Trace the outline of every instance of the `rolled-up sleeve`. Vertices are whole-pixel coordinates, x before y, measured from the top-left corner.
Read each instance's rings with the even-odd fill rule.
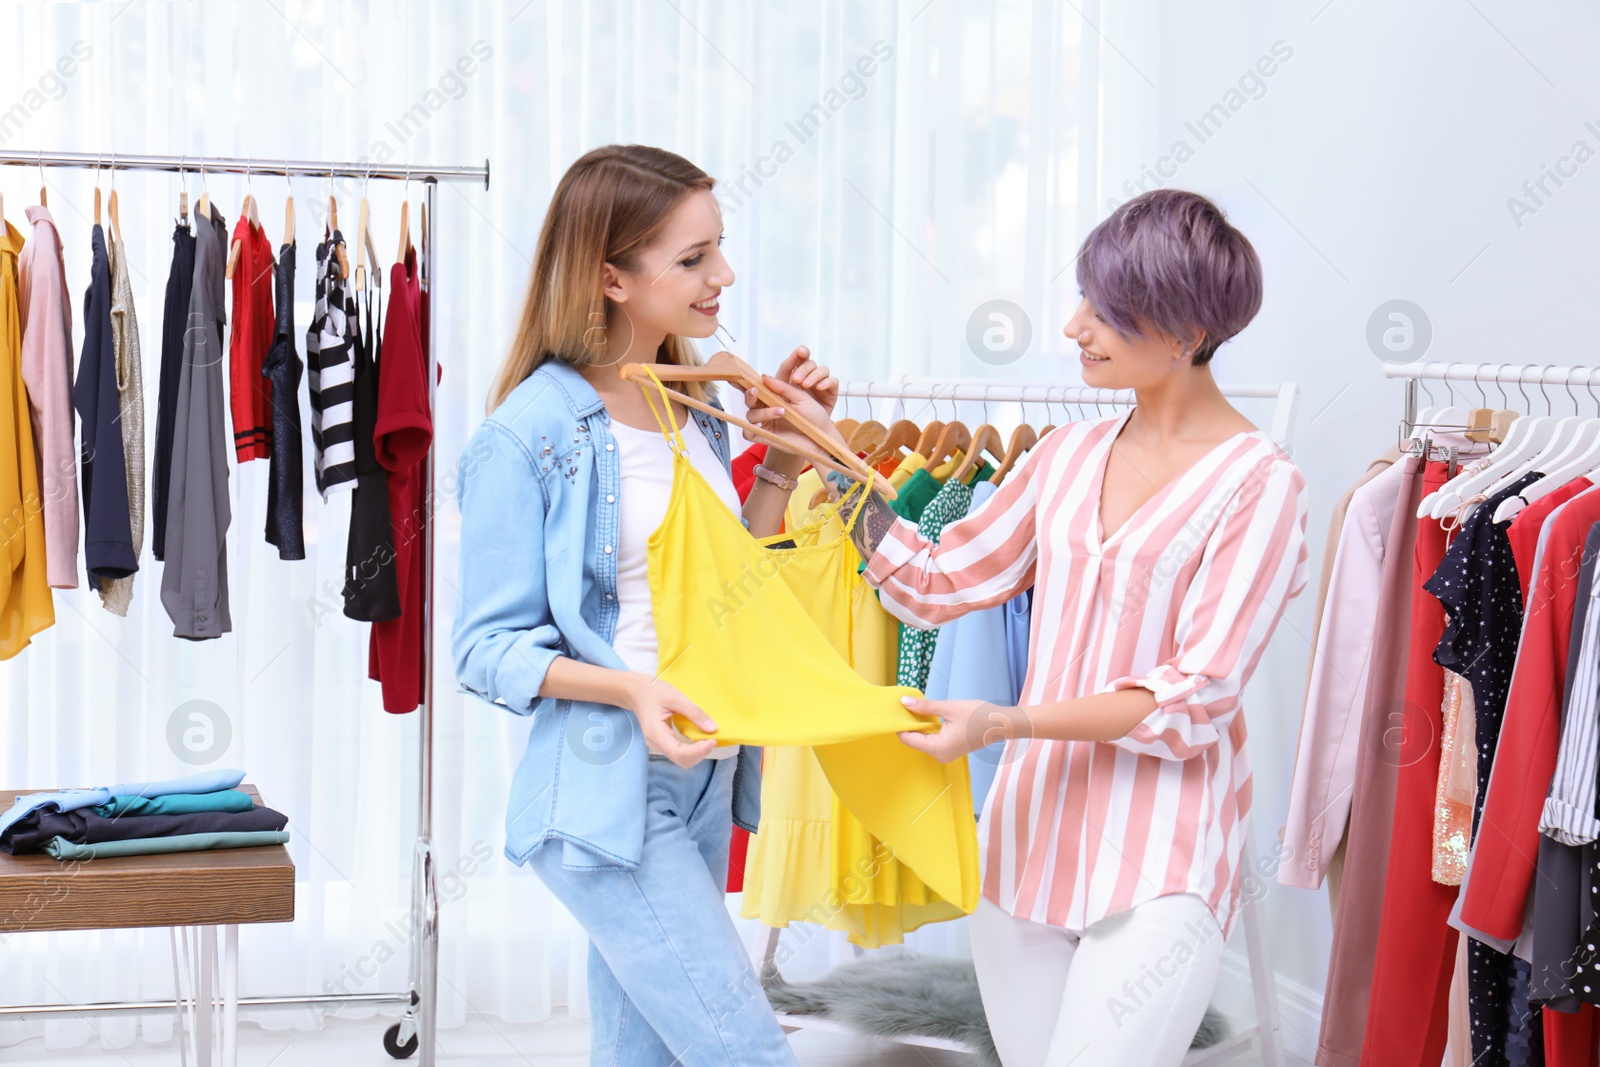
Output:
[[[552,662],[561,654],[561,635],[553,620],[547,592],[545,529],[548,504],[533,458],[518,438],[502,425],[487,420],[477,431],[460,460],[458,501],[461,513],[458,600],[452,631],[452,652],[458,680],[467,691],[523,715],[532,714],[540,700],[539,691]]]
[[[1038,554],[1037,510],[1038,480],[1046,448],[1042,443],[1031,450],[1022,464],[1003,481],[997,491],[966,516],[944,527],[937,543],[919,535],[916,524],[899,517],[890,528],[862,573],[879,592],[882,605],[893,615],[912,627],[931,629],[969,612],[1000,604],[1033,585]]]
[[[1255,469],[1233,495],[1213,529],[1176,613],[1172,655],[1149,671],[1112,680],[1109,691],[1144,687],[1154,695],[1157,706],[1127,734],[1111,743],[1132,752],[1175,760],[1187,760],[1217,742],[1240,706],[1240,696],[1270,638],[1286,604],[1305,587],[1308,571],[1305,537],[1306,506],[1304,480],[1297,468],[1287,460],[1275,459]]]

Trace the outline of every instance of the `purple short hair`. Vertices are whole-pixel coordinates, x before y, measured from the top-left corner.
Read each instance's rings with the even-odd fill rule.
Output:
[[[1260,262],[1248,239],[1228,222],[1220,209],[1204,196],[1180,190],[1156,189],[1125,202],[1089,234],[1079,252],[1076,273],[1081,292],[1103,319],[1122,334],[1143,336],[1147,327],[1186,341],[1203,330],[1205,339],[1192,358],[1196,366],[1206,365],[1219,345],[1242,331],[1259,310],[1263,296]]]

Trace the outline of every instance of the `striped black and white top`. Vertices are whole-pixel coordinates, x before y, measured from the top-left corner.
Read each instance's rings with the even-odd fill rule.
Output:
[[[353,424],[355,312],[353,300],[338,269],[337,249],[345,242],[337,229],[316,248],[315,310],[307,335],[307,365],[317,486],[325,501],[336,491],[353,489],[357,480]]]
[[[1596,818],[1597,756],[1600,752],[1600,567],[1595,566],[1600,553],[1600,523],[1588,532],[1580,573],[1569,653],[1569,667],[1557,762],[1541,815],[1540,830],[1551,839],[1569,846],[1587,845],[1600,839],[1600,819]]]

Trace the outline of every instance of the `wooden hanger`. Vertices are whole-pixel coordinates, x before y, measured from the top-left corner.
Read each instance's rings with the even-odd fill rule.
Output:
[[[202,222],[209,222],[211,218],[209,195],[205,180],[203,156],[200,165],[200,171],[202,182],[202,193],[196,207],[196,215]]]
[[[913,450],[926,458],[931,456],[934,446],[945,427],[945,423],[936,419],[924,425]]]
[[[883,439],[865,460],[869,466],[876,466],[900,450],[913,448],[921,436],[921,428],[909,419],[900,419],[889,427]]]
[[[405,179],[402,190],[401,218],[399,232],[399,241],[396,262],[401,263],[405,262],[407,252],[413,249],[410,237],[409,222],[409,188],[410,176],[408,163],[406,170]]]
[[[754,388],[762,406],[786,408],[782,418],[812,441],[815,448],[799,449],[768,431],[730,413],[671,389],[666,390],[672,398],[741,428],[750,437],[802,455],[814,466],[843,473],[855,480],[868,483],[888,499],[895,499],[897,492],[889,482],[870,468],[845,445],[803,416],[788,408],[785,401],[765,384],[761,375],[751,366],[729,352],[720,351],[701,365],[689,365],[625,363],[618,372],[622,379],[651,386],[650,370],[663,381],[729,381],[742,388]]]
[[[370,255],[376,287],[382,288],[382,271],[370,225],[371,213],[368,198],[363,194],[359,207],[357,242],[357,265],[355,275],[355,285],[358,290],[366,288],[366,274],[365,259]]]
[[[857,453],[872,453],[887,434],[887,428],[879,421],[870,419],[858,424],[851,433],[845,435],[851,451]]]
[[[396,262],[404,263],[407,253],[412,250],[409,227],[409,200],[402,200],[398,249],[396,257]]]
[[[964,459],[952,476],[955,480],[964,481],[970,472],[976,471],[983,455],[986,451],[999,462],[1003,461],[1005,453],[1003,441],[997,428],[988,423],[983,423],[973,435]]]
[[[946,424],[928,458],[928,467],[936,467],[952,456],[958,450],[969,450],[973,435],[958,418]]]
[[[859,424],[858,420],[850,418],[836,420],[835,425],[846,439],[849,440],[855,429]]]
[[[118,194],[114,186],[110,189],[107,207],[112,233],[116,241],[120,244],[122,240],[119,217],[118,205]]]
[[[239,259],[242,251],[242,239],[237,237],[232,240],[225,270],[225,277],[230,280],[234,277]],[[254,207],[254,200],[253,195],[247,193],[241,205],[240,213],[248,225],[252,216]]]
[[[296,242],[294,236],[295,230],[294,199],[291,191],[286,200],[284,233],[282,245],[292,245]]]
[[[339,273],[341,278],[349,278],[349,265],[341,233],[339,242],[333,246],[333,251],[338,264]],[[335,197],[330,193],[329,198],[329,215],[326,238],[331,242],[334,234],[339,232],[337,212],[337,205]]]
[[[1014,430],[1000,465],[990,480],[992,484],[999,485],[1010,472],[1020,457],[1038,443],[1039,435],[1030,424],[1022,423]]]

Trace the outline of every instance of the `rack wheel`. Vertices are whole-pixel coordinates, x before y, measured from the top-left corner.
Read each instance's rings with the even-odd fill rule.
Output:
[[[397,1023],[387,1029],[383,1038],[384,1049],[392,1057],[396,1059],[405,1059],[411,1057],[416,1051],[419,1045],[419,1036],[415,1032],[403,1045],[399,1039],[401,1025]]]

